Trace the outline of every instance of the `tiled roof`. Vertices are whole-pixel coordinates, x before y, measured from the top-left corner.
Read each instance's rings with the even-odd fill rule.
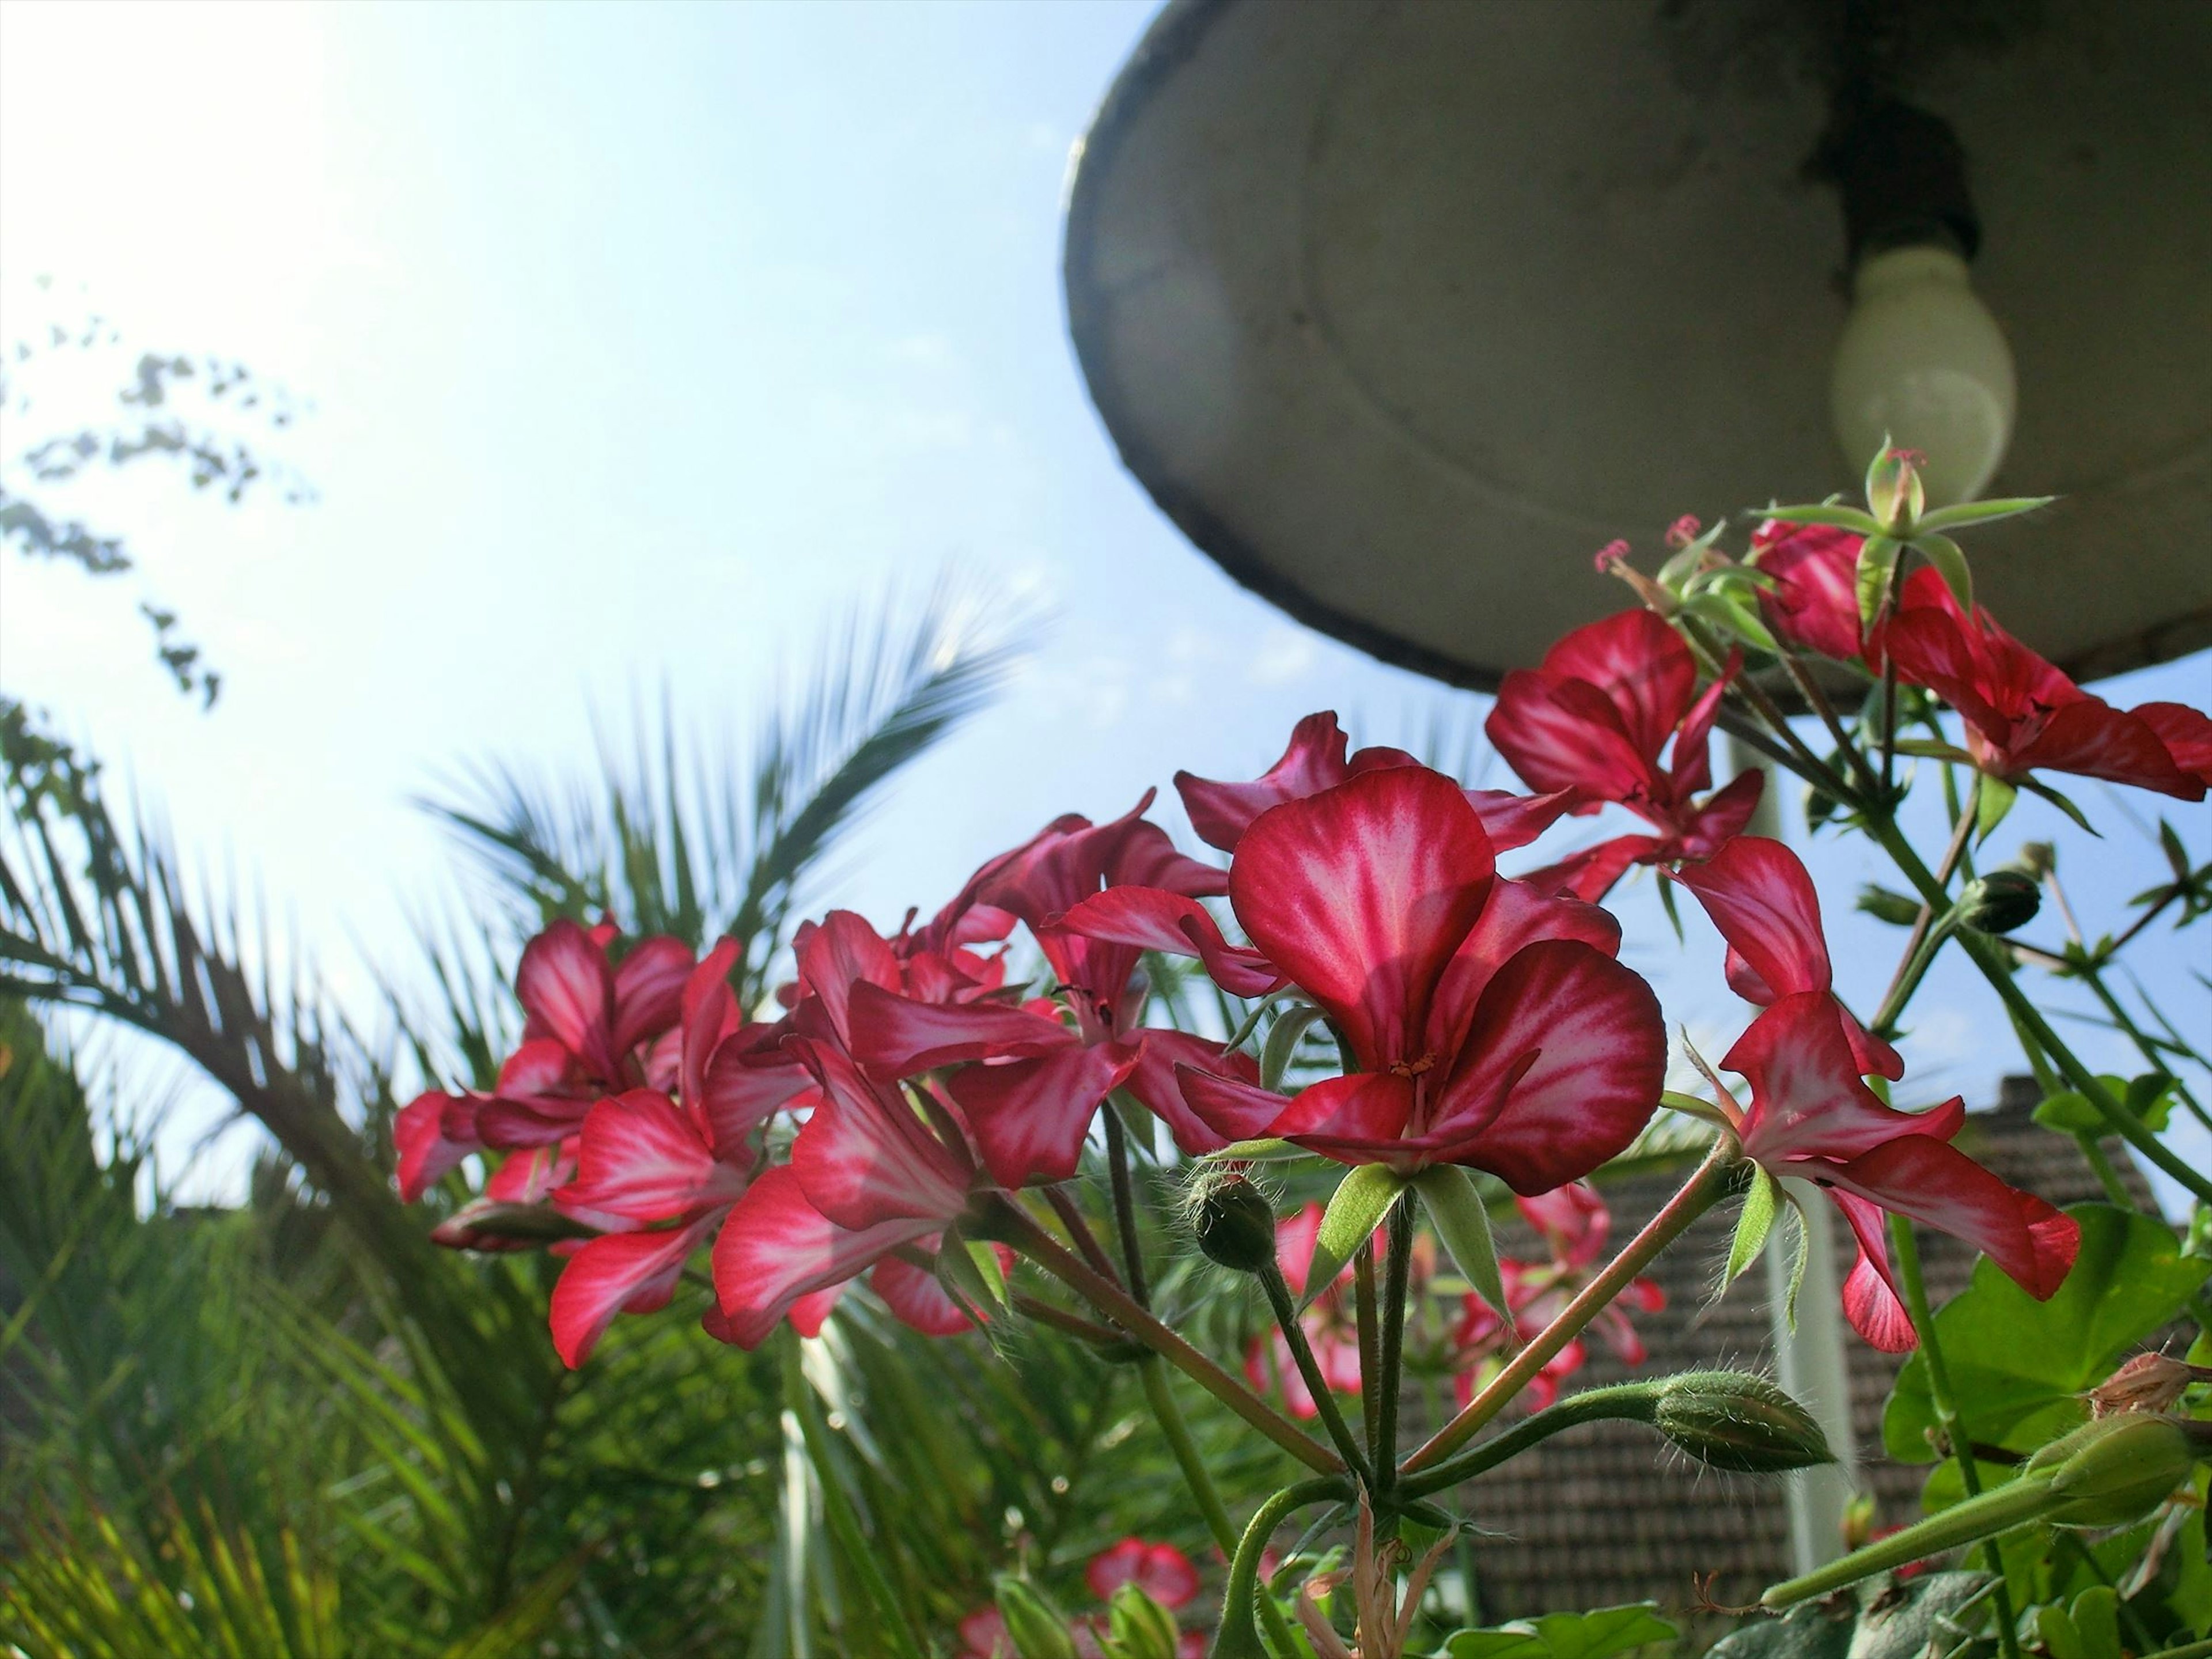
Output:
[[[1473,1547],[1485,1621],[1649,1599],[1678,1610],[1693,1605],[1692,1576],[1717,1575],[1711,1593],[1723,1604],[1745,1604],[1791,1570],[1784,1482],[1719,1474],[1691,1463],[1638,1425],[1596,1424],[1559,1436],[1468,1486],[1463,1495],[1484,1534]],[[1705,1216],[1653,1269],[1668,1297],[1664,1310],[1635,1318],[1650,1352],[1644,1366],[1632,1373],[1595,1341],[1573,1388],[1720,1364],[1768,1371],[1771,1345],[1764,1273],[1746,1273],[1717,1304],[1706,1300],[1730,1240],[1731,1212]],[[2062,1206],[2104,1197],[2102,1188],[2072,1141],[2034,1124],[2029,1115],[2039,1093],[2026,1079],[2008,1079],[1997,1109],[1971,1115],[1956,1144],[2002,1178]],[[1915,1516],[1925,1468],[1893,1464],[1881,1455],[1880,1415],[1900,1359],[1881,1354],[1845,1333],[1862,1488],[1874,1492],[1885,1522]],[[1618,1240],[1633,1233],[1674,1190],[1679,1176],[1642,1176],[1605,1187]],[[1923,1230],[1923,1261],[1930,1297],[1939,1303],[1964,1287],[1973,1258],[1967,1246]],[[1509,1255],[1538,1249],[1517,1219],[1500,1227],[1499,1249]],[[2125,1182],[2147,1205],[2149,1190],[2116,1142],[2106,1145]]]

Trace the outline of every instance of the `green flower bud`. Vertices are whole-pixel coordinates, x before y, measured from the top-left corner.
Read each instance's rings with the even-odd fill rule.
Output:
[[[1109,1650],[1117,1659],[1176,1659],[1180,1633],[1174,1614],[1133,1583],[1125,1583],[1116,1589],[1109,1605]]]
[[[2178,1419],[2148,1412],[2126,1412],[2095,1420],[2039,1449],[2023,1468],[2022,1479],[2046,1476],[2054,1503],[2046,1517],[2057,1524],[2083,1528],[2121,1527],[2143,1518],[2191,1475],[2201,1454],[2196,1440]]]
[[[2033,920],[2040,908],[2040,884],[2034,877],[2016,869],[1996,868],[1967,885],[1960,898],[1958,914],[1961,924],[1986,933],[1999,934],[2008,933]]]
[[[1004,1574],[995,1581],[995,1600],[1008,1636],[1019,1659],[1078,1659],[1074,1639],[1063,1617],[1034,1586],[1023,1578]]]
[[[1213,1262],[1238,1272],[1256,1273],[1276,1260],[1276,1226],[1272,1205],[1249,1180],[1237,1174],[1206,1170],[1201,1175],[1191,1194],[1193,1226],[1201,1252]]]
[[[1771,1382],[1750,1374],[1713,1371],[1687,1373],[1668,1380],[1661,1388],[1654,1410],[1654,1425],[1679,1449],[1711,1467],[1742,1473],[1779,1473],[1831,1462],[1834,1459],[1820,1426],[1806,1408]]]

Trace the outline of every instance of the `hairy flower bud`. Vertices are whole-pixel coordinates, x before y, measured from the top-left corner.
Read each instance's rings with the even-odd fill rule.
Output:
[[[2134,1356],[2087,1395],[2094,1417],[2101,1418],[2125,1412],[2166,1412],[2179,1403],[2186,1389],[2195,1382],[2212,1382],[2212,1368],[2192,1365],[2161,1353],[2148,1352]]]
[[[1147,1595],[1137,1583],[1128,1581],[1115,1589],[1109,1606],[1108,1650],[1117,1659],[1176,1659],[1181,1633],[1173,1613]]]
[[[1203,1172],[1191,1194],[1193,1225],[1200,1250],[1211,1261],[1238,1272],[1256,1273],[1276,1259],[1276,1224],[1272,1205],[1249,1180],[1240,1175],[1210,1170]]]
[[[1003,1575],[995,1581],[995,1598],[1009,1639],[1020,1659],[1077,1659],[1076,1644],[1065,1620],[1044,1596],[1024,1579]]]
[[[2140,1520],[2190,1476],[2202,1453],[2197,1441],[2179,1420],[2152,1413],[2130,1412],[2097,1419],[2039,1449],[2023,1468],[2022,1480],[2046,1477],[2054,1504],[2047,1518],[2061,1525],[2089,1528],[2126,1525]]]
[[[1778,1473],[1831,1462],[1834,1459],[1821,1428],[1808,1410],[1776,1385],[1761,1377],[1743,1372],[1689,1372],[1665,1382],[1655,1406],[1653,1423],[1666,1437],[1686,1453],[1711,1467],[1742,1473]]]
[[[2033,919],[2040,907],[2040,885],[2035,878],[2021,871],[2000,867],[1968,884],[1959,902],[1959,919],[1966,926],[1986,933],[2001,934],[2014,930]]]

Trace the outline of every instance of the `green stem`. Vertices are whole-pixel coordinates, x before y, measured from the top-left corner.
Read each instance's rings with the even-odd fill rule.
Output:
[[[1191,1493],[1224,1559],[1233,1559],[1239,1537],[1174,1396],[1166,1368],[1156,1358],[1147,1358],[1138,1366],[1146,1400]],[[1269,1635],[1285,1653],[1296,1652],[1289,1626],[1271,1596],[1260,1599],[1260,1613]]]
[[[1374,1466],[1387,1489],[1395,1480],[1402,1354],[1413,1231],[1409,1194],[1401,1194],[1388,1212],[1388,1255],[1382,1303],[1381,1360],[1379,1373],[1371,1385],[1363,1377],[1363,1388],[1374,1387],[1376,1395]]]
[[[1470,1404],[1403,1462],[1399,1474],[1409,1476],[1438,1463],[1465,1444],[1492,1419],[1658,1255],[1723,1194],[1740,1151],[1734,1136],[1723,1133],[1691,1177],[1652,1219],[1535,1339],[1522,1349]]]
[[[2117,1206],[2130,1209],[2135,1208],[2134,1201],[2121,1181],[2119,1176],[2094,1135],[2087,1132],[2077,1132],[2075,1137],[2085,1160],[2099,1181],[2109,1200]]]
[[[1267,1405],[1219,1365],[1142,1308],[1119,1285],[1099,1273],[1056,1240],[1024,1210],[1001,1194],[990,1199],[982,1218],[986,1225],[1051,1274],[1084,1297],[1130,1336],[1190,1377],[1275,1443],[1316,1472],[1335,1475],[1345,1467],[1340,1460]]]
[[[2169,1151],[2103,1084],[2058,1036],[2018,984],[2002,942],[1970,931],[1960,932],[1960,944],[2006,1005],[2009,1013],[2037,1042],[2073,1085],[2124,1138],[2146,1158],[2201,1200],[2212,1204],[2212,1181]],[[1931,905],[1944,903],[1943,891],[1892,820],[1868,818],[1867,829]]]
[[[1915,1329],[1928,1375],[1931,1402],[1960,1471],[1962,1486],[1969,1499],[1981,1496],[1980,1480],[1970,1430],[1960,1415],[1927,1296],[1917,1240],[1911,1220],[1893,1212],[1887,1218],[1890,1239],[1906,1309]],[[1996,1580],[1993,1594],[2000,1649],[2005,1659],[2020,1659],[2015,1621],[2000,1542],[1991,1536],[1984,1546],[1988,1566]]]
[[[1124,1260],[1127,1283],[1136,1303],[1149,1309],[1149,1295],[1136,1220],[1133,1187],[1129,1162],[1126,1133],[1115,1103],[1109,1100],[1103,1115],[1106,1127],[1111,1187],[1116,1224]]]
[[[1947,902],[1939,908],[1933,901],[1923,901],[1898,968],[1871,1028],[1875,1035],[1887,1040],[1894,1036],[1905,1009],[1953,928],[1957,907]],[[1934,878],[1948,900],[1949,882],[1962,857],[1978,813],[1982,775],[1977,772],[1974,786],[1964,805],[1954,804],[1954,832]],[[1949,775],[1946,768],[1947,794]]]
[[[2203,1127],[2212,1130],[2212,1116],[2195,1097],[2182,1078],[2173,1075],[2146,1034],[2142,1032],[2104,981],[2100,965],[2092,962],[2079,968],[2076,974],[2106,1007],[2114,1022],[2136,1048],[2143,1060],[2158,1073],[2172,1078],[2173,1091]]]
[[[1379,1444],[1378,1395],[1368,1380],[1381,1376],[1382,1366],[1374,1252],[1370,1236],[1355,1254],[1355,1306],[1362,1385],[1363,1425],[1372,1459]]]
[[[1775,1611],[1845,1587],[1879,1572],[1893,1569],[2031,1521],[2051,1506],[2046,1481],[2019,1480],[1950,1508],[1820,1567],[1811,1573],[1771,1587],[1761,1597],[1761,1606]]]
[[[1612,1419],[1650,1422],[1658,1393],[1650,1382],[1631,1382],[1588,1389],[1530,1416],[1513,1428],[1458,1455],[1404,1480],[1400,1489],[1402,1497],[1422,1498],[1483,1474],[1559,1432],[1592,1421]]]
[[[1316,1407],[1320,1418],[1346,1463],[1358,1474],[1362,1483],[1372,1490],[1375,1485],[1374,1472],[1345,1419],[1333,1392],[1313,1353],[1297,1312],[1296,1303],[1279,1267],[1271,1260],[1263,1263],[1257,1274],[1300,1375]]]
[[[1271,1496],[1256,1511],[1237,1547],[1223,1598],[1222,1622],[1211,1653],[1211,1659],[1267,1659],[1251,1617],[1255,1598],[1261,1594],[1258,1583],[1260,1559],[1274,1529],[1293,1511],[1311,1504],[1351,1497],[1350,1488],[1341,1477],[1304,1480]]]

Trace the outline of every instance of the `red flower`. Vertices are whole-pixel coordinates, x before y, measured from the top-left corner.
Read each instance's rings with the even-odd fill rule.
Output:
[[[1576,629],[1553,647],[1539,668],[1509,673],[1485,727],[1492,744],[1534,790],[1578,792],[1577,813],[1592,812],[1608,801],[1626,805],[1657,828],[1658,835],[1616,836],[1524,878],[1547,890],[1565,891],[1594,902],[1632,865],[1706,855],[1741,829],[1757,804],[1764,774],[1750,769],[1701,802],[1696,797],[1711,781],[1709,734],[1727,683],[1725,678],[1698,693],[1697,665],[1687,647],[1666,623],[1639,609]],[[1671,739],[1671,758],[1660,762]]]
[[[1491,842],[1459,787],[1424,767],[1378,769],[1261,814],[1240,839],[1229,879],[1236,915],[1267,958],[1328,1014],[1357,1069],[1285,1098],[1188,1066],[1179,1070],[1186,1101],[1212,1130],[1230,1140],[1278,1135],[1345,1163],[1386,1162],[1405,1170],[1447,1161],[1492,1170],[1519,1192],[1541,1192],[1585,1173],[1626,1146],[1649,1118],[1660,1091],[1665,1046],[1656,1002],[1644,981],[1612,960],[1619,927],[1600,910],[1495,878]]]
[[[1773,578],[1772,586],[1762,591],[1761,607],[1771,630],[1788,643],[1844,662],[1856,661],[1863,653],[1856,568],[1863,538],[1832,526],[1786,525],[1771,520],[1762,522],[1752,535],[1753,561],[1758,569]]]
[[[1745,838],[1702,867],[1686,866],[1681,873],[1731,945],[1759,975],[1771,1002],[1720,1063],[1747,1079],[1752,1098],[1747,1109],[1722,1088],[1720,1104],[1736,1128],[1745,1154],[1775,1175],[1802,1176],[1823,1187],[1842,1211],[1860,1244],[1860,1255],[1843,1290],[1850,1322],[1874,1346],[1893,1352],[1911,1349],[1916,1340],[1894,1279],[1881,1212],[1899,1213],[1970,1242],[2036,1298],[2048,1298],[2065,1279],[2079,1247],[2078,1224],[2040,1199],[2008,1185],[1948,1144],[1963,1123],[1964,1103],[1956,1096],[1927,1113],[1910,1114],[1887,1106],[1865,1084],[1869,1038],[1827,988],[1827,957],[1808,878],[1796,857],[1778,843]],[[1893,1063],[1894,1052],[1876,1044],[1880,1054]]]
[[[1922,569],[1907,580],[1896,612],[1881,626],[1881,641],[1902,679],[1936,692],[1958,712],[1966,726],[1967,745],[1981,771],[2009,782],[2035,770],[2057,771],[2128,784],[2193,801],[2204,799],[2212,754],[2212,723],[2185,706],[2168,703],[2124,712],[2079,689],[2070,678],[2006,632],[1983,608],[1966,617],[1935,571]]]
[[[1199,1575],[1191,1560],[1172,1544],[1128,1537],[1093,1557],[1086,1569],[1085,1580],[1095,1596],[1108,1601],[1123,1583],[1133,1583],[1154,1601],[1172,1611],[1194,1600],[1200,1589]]]
[[[1232,854],[1245,829],[1262,812],[1273,806],[1317,793],[1366,771],[1420,764],[1412,755],[1393,748],[1371,747],[1347,755],[1348,739],[1333,711],[1310,714],[1297,724],[1284,755],[1263,776],[1247,783],[1216,782],[1179,770],[1174,780],[1194,830],[1209,845]],[[1506,790],[1466,790],[1496,852],[1528,845],[1578,801],[1575,790],[1564,788],[1542,795],[1523,798]]]
[[[1088,899],[1139,889],[1204,917],[1195,898],[1223,890],[1223,872],[1177,854],[1162,830],[1141,818],[1152,797],[1148,793],[1127,816],[1101,826],[1073,815],[1056,820],[1031,842],[986,864],[964,890],[972,901],[1026,922],[1057,977],[1058,1002],[1041,999],[1020,1008],[990,1000],[932,1004],[875,977],[854,986],[853,1052],[873,1074],[899,1077],[958,1064],[947,1085],[994,1180],[1006,1187],[1066,1180],[1075,1173],[1091,1121],[1107,1094],[1123,1085],[1169,1122],[1188,1151],[1212,1149],[1174,1086],[1174,1066],[1188,1063],[1257,1076],[1249,1059],[1224,1060],[1221,1044],[1139,1024],[1146,992],[1137,971],[1146,940],[1070,927],[1066,913]]]

